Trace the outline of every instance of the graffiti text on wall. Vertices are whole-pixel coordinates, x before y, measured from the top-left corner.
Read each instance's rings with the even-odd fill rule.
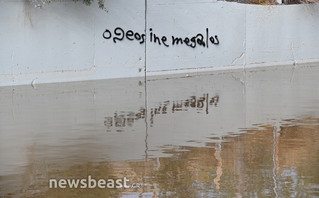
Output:
[[[180,45],[184,45],[189,47],[194,48],[198,46],[206,48],[209,48],[210,45],[219,45],[219,40],[217,35],[211,36],[210,36],[209,32],[209,28],[206,28],[206,30],[204,34],[200,33],[197,34],[192,36],[182,37],[173,36],[169,37],[164,35],[165,36],[161,36],[154,33],[152,28],[149,29],[149,35],[148,33],[147,39],[149,39],[149,42],[153,43],[167,47]],[[103,33],[103,38],[108,40],[111,39],[115,43],[126,40],[132,41],[136,41],[141,44],[145,44],[146,37],[145,33],[140,34],[142,33],[135,32],[131,30],[125,30],[120,27],[116,27],[113,32],[112,30],[106,29]]]

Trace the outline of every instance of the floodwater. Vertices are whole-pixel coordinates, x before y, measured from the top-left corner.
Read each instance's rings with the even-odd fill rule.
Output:
[[[138,78],[64,83],[9,87],[0,87],[0,197],[184,197],[188,198],[197,197],[319,197],[319,66],[298,66],[226,72],[219,72],[160,77],[149,77],[146,82]],[[128,178],[130,188],[69,188],[49,187],[49,179],[88,179],[88,176],[95,179],[117,179]]]

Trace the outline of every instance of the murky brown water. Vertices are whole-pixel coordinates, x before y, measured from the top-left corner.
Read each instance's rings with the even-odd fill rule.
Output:
[[[319,88],[318,83],[319,67],[307,67],[285,68],[217,73],[211,73],[203,75],[166,77],[161,79],[149,78],[146,83],[141,79],[129,79],[38,85],[34,88],[30,86],[6,87],[0,88],[0,197],[220,197],[319,197]],[[93,179],[129,178],[129,184],[135,184],[136,188],[105,189],[73,188],[49,188],[49,179],[79,179],[86,178],[90,175]]]

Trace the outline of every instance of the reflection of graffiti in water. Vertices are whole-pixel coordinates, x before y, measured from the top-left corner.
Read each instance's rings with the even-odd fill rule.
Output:
[[[135,120],[144,119],[146,111],[145,108],[141,107],[139,111],[137,113],[131,112],[125,112],[123,111],[120,113],[115,112],[113,117],[105,117],[104,122],[104,124],[107,128],[106,132],[111,132],[111,128],[114,127],[115,127],[117,132],[122,132],[124,127],[128,126],[131,127],[133,126]]]
[[[209,112],[209,106],[217,107],[219,100],[219,96],[217,95],[211,98],[210,99],[208,94],[202,94],[204,95],[199,97],[193,96],[185,100],[176,101],[172,101],[172,102],[168,100],[161,103],[156,107],[150,108],[150,126],[152,127],[154,123],[154,117],[161,114],[162,115],[170,113],[175,113],[181,111],[187,111],[190,109],[195,109],[199,113],[203,112],[204,110],[207,115]],[[113,116],[105,117],[104,121],[104,125],[107,127],[106,131],[111,133],[112,128],[115,128],[117,132],[123,132],[123,130],[126,126],[131,127],[133,126],[134,122],[140,119],[145,119],[146,109],[142,107],[136,112],[128,112],[122,111],[119,113],[115,112]]]

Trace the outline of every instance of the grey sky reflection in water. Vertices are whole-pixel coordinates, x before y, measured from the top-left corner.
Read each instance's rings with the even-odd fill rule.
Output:
[[[129,79],[38,85],[35,90],[30,86],[8,87],[0,88],[1,107],[0,132],[1,137],[0,164],[0,196],[41,197],[96,197],[107,196],[181,197],[242,196],[277,197],[296,196],[318,196],[319,176],[318,177],[319,151],[318,145],[319,91],[316,85],[319,67],[301,67],[295,69],[292,80],[291,68],[281,68],[242,72],[213,73],[185,78],[175,77],[158,79],[149,78],[146,84],[141,84],[139,79]],[[48,178],[84,178],[88,175],[97,178],[120,177],[127,176],[131,181],[143,184],[143,188],[114,190],[100,189],[48,189]]]

